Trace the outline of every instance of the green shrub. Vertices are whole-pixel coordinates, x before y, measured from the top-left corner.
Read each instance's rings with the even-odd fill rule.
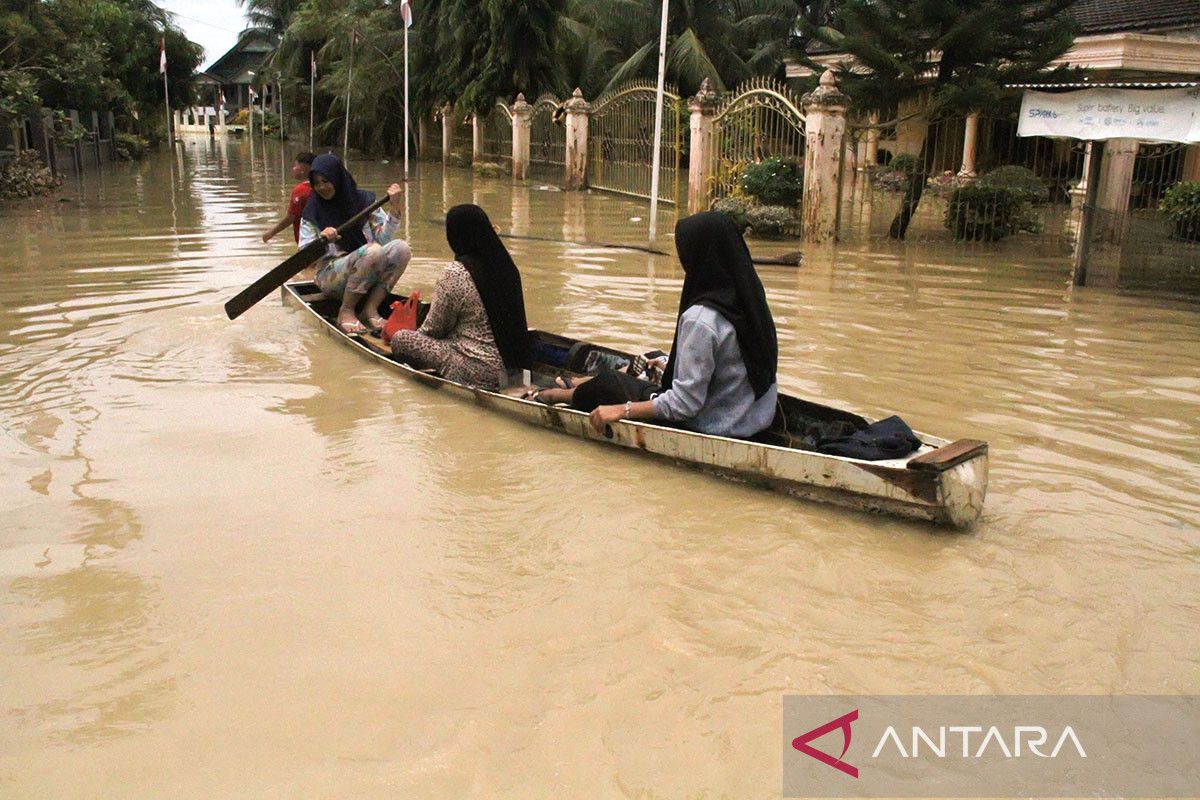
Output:
[[[504,177],[508,174],[508,170],[501,164],[493,162],[479,162],[472,165],[473,170],[476,175],[487,178],[500,178]]]
[[[748,217],[749,206],[742,200],[735,197],[725,197],[713,202],[712,210],[724,213],[730,217],[740,232],[744,234],[750,223]]]
[[[145,156],[149,143],[145,138],[135,134],[118,132],[114,134],[114,144],[116,159],[126,161],[140,160]]]
[[[978,241],[998,241],[1020,230],[1028,203],[1022,200],[1014,190],[1007,188],[1000,188],[971,185],[953,190],[950,194],[944,222],[957,240]]]
[[[51,172],[43,163],[37,152],[32,150],[26,150],[8,161],[0,162],[0,197],[5,199],[24,198],[50,193],[62,183],[61,177]]]
[[[781,206],[794,207],[799,206],[803,190],[803,169],[796,160],[773,157],[757,163],[747,164],[740,176],[740,188],[764,206]]]
[[[1188,242],[1200,242],[1200,182],[1180,182],[1168,189],[1160,207],[1175,223],[1175,236]]]
[[[1045,202],[1048,198],[1048,186],[1031,170],[1022,166],[1012,165],[1007,165],[995,169],[978,178],[977,185],[984,188],[1000,188],[1012,190],[1020,200],[1036,204]]]
[[[775,238],[782,237],[794,220],[793,210],[786,207],[775,205],[754,206],[746,211],[746,216],[752,235],[759,238]]]

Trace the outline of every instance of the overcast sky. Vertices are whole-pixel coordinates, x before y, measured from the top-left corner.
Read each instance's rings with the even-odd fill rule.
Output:
[[[187,35],[189,39],[203,46],[206,52],[200,69],[205,69],[236,43],[238,35],[245,26],[244,10],[234,0],[157,0],[158,5],[174,14],[176,23]]]

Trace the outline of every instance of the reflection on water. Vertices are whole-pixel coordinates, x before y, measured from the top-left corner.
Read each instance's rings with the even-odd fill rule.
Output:
[[[776,796],[780,697],[787,692],[1184,692],[1200,690],[1194,635],[1199,612],[1200,326],[1196,306],[1179,300],[1069,288],[1062,258],[1023,252],[1019,241],[972,249],[862,244],[808,251],[803,268],[761,269],[781,339],[780,382],[787,390],[875,415],[899,412],[917,429],[992,443],[992,479],[983,520],[968,537],[798,502],[516,424],[378,371],[270,300],[230,324],[220,303],[288,255],[290,241],[258,242],[290,192],[289,155],[270,143],[199,139],[140,164],[113,166],[67,185],[59,197],[2,208],[14,245],[0,253],[0,497],[7,523],[0,538],[0,787],[14,796],[159,795],[188,796]],[[406,198],[414,257],[402,286],[429,292],[449,254],[438,220],[454,203],[479,202],[504,231],[540,239],[511,239],[533,326],[634,349],[669,344],[683,275],[671,256],[544,240],[644,243],[647,208],[634,200],[484,180],[422,164]],[[379,190],[398,175],[395,164],[351,163],[361,185]],[[160,759],[189,753],[168,777]]]

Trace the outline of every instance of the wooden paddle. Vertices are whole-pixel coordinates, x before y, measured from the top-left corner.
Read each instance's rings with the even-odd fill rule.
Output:
[[[324,237],[319,237],[267,273],[228,301],[224,307],[229,320],[235,319],[302,270],[317,260],[324,254],[329,243]],[[361,211],[337,229],[339,237],[362,223],[365,218],[390,200],[385,192],[382,197],[369,207]]]

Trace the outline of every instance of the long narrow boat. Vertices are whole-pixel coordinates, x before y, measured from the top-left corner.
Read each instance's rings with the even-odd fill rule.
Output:
[[[773,429],[750,440],[714,436],[644,421],[621,421],[610,426],[602,436],[591,427],[588,415],[563,405],[553,406],[520,397],[518,389],[494,391],[467,386],[396,361],[380,339],[367,335],[347,335],[336,324],[337,302],[324,298],[313,283],[297,282],[282,287],[283,302],[297,306],[324,331],[363,356],[406,377],[518,419],[581,438],[651,453],[730,478],[762,486],[797,497],[867,511],[895,514],[966,529],[980,516],[986,492],[988,465],[987,443],[970,439],[951,441],[917,432],[923,444],[913,455],[901,459],[870,461],[823,454],[806,448],[806,434],[832,426],[850,430],[865,428],[868,418],[779,393],[780,411]],[[547,387],[558,374],[583,374],[584,363],[618,363],[632,359],[629,354],[545,332],[531,331],[535,363],[531,371],[532,383]]]

